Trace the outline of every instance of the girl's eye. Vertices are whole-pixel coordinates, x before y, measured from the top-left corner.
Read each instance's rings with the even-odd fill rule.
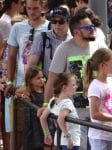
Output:
[[[44,80],[44,77],[40,77],[36,79],[39,80],[41,79]]]

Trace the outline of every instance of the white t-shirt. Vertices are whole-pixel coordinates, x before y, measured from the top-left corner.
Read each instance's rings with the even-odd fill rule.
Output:
[[[3,20],[10,24],[12,27],[11,22],[11,17],[8,15],[4,13],[1,17],[1,20]]]
[[[108,84],[102,82],[96,79],[94,79],[91,83],[88,89],[88,98],[90,103],[91,99],[91,98],[89,97],[94,96],[98,97],[101,102],[99,103],[101,103],[100,107],[100,111],[101,111],[110,115],[112,115],[112,88],[111,90],[109,86],[108,85]],[[112,132],[109,132],[105,131],[92,128],[89,128],[88,136],[93,139],[100,139],[105,140],[112,141]],[[108,126],[112,127],[112,122],[108,122],[100,121],[94,119],[93,120],[91,115],[90,113],[91,119],[92,122],[96,122],[104,125],[108,125]]]
[[[97,49],[102,48],[107,48],[106,44],[98,41],[98,40],[93,41],[89,42],[89,43],[88,47],[84,48],[79,47],[75,42],[73,38],[69,40],[64,42],[57,47],[55,52],[50,66],[49,71],[56,73],[69,72],[74,72],[73,68],[77,68],[77,66],[80,62],[80,66],[84,66],[85,63],[88,59]],[[74,66],[72,66],[73,63],[77,64]]]
[[[14,46],[18,48],[18,56],[17,61],[18,65],[17,70],[16,86],[21,86],[24,80],[25,70],[27,63],[30,53],[32,46],[32,41],[29,40],[29,36],[30,37],[32,33],[31,34],[32,27],[29,25],[28,20],[24,20],[24,21],[16,23],[15,23],[11,29],[10,36],[9,34],[8,44],[12,46]],[[41,32],[49,30],[48,29],[49,20],[48,22],[46,19],[45,23],[38,27],[34,29],[34,37],[35,39],[35,35]]]
[[[102,29],[97,27],[95,31],[96,36],[96,40],[98,40],[100,42],[105,44],[106,40],[106,38],[102,30]]]
[[[50,104],[53,99],[51,99],[49,104],[48,107],[51,113],[56,114],[54,115],[59,115],[59,113],[61,110],[66,108],[66,109],[70,110],[70,114],[69,112],[68,117],[77,118],[78,118],[78,116],[75,108],[72,101],[70,100],[72,99],[64,99],[57,104],[54,104],[53,108],[50,108]],[[67,122],[66,123],[68,131],[71,135],[73,140],[74,145],[76,146],[80,146],[80,127],[79,125]],[[67,145],[67,142],[66,137],[65,139],[63,132],[61,135],[61,145]],[[55,133],[54,144],[55,145],[57,145],[57,133]]]

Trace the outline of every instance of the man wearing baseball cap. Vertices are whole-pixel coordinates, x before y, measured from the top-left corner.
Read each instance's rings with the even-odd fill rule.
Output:
[[[40,62],[40,56],[44,57],[43,58],[41,61],[42,61],[42,68],[45,76],[48,77],[48,73],[49,67],[51,63],[55,50],[59,44],[71,38],[72,38],[68,28],[69,20],[69,13],[67,9],[62,7],[57,7],[50,11],[50,18],[51,22],[52,30],[48,31],[44,33],[44,37],[46,37],[46,43],[44,40],[42,33],[38,34],[34,39],[34,40],[31,53],[28,64],[28,67],[32,65],[35,65]],[[44,53],[43,50],[43,46],[44,48]],[[44,42],[44,47],[43,45]]]
[[[70,17],[69,10],[65,9],[67,8],[61,7],[56,7],[58,8],[54,8],[54,9],[50,11],[50,16],[53,17],[57,16],[58,18],[58,16],[64,18],[69,18]]]

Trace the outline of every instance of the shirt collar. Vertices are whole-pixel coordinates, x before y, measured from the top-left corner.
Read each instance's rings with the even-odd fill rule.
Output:
[[[68,31],[65,37],[63,38],[60,37],[55,34],[54,30],[52,30],[52,33],[51,33],[53,37],[57,39],[64,40],[67,38],[68,34]]]

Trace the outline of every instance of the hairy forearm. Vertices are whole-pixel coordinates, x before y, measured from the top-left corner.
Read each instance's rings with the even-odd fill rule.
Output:
[[[112,121],[112,116],[105,113],[99,112],[97,112],[93,114],[92,117],[94,119],[101,121],[109,121],[107,122]]]
[[[29,57],[27,66],[26,70],[33,65],[37,65],[39,63],[40,55],[33,54],[31,53]]]
[[[15,76],[16,66],[17,52],[18,48],[13,46],[9,46],[8,60],[8,79],[12,81],[14,80]]]
[[[57,74],[52,72],[49,72],[48,79],[48,80],[45,87],[44,98],[44,102],[48,102],[53,95],[54,94],[53,90],[54,86],[54,82],[57,76]]]
[[[47,82],[45,88],[44,98],[44,102],[49,102],[50,99],[53,95],[53,85],[51,85],[51,84]]]
[[[12,81],[13,81],[15,77],[16,63],[16,59],[13,57],[9,56],[8,63],[8,79]]]

